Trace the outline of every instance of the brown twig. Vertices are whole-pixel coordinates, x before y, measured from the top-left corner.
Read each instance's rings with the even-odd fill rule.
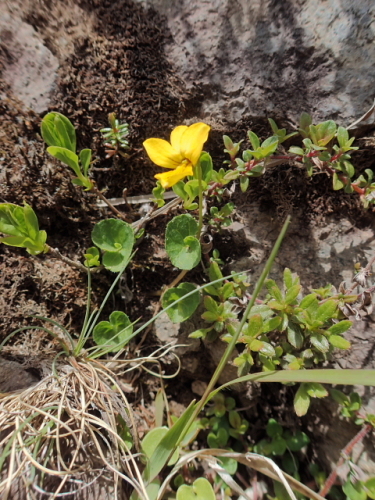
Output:
[[[53,257],[58,259],[64,262],[72,267],[77,269],[86,273],[88,272],[88,268],[79,262],[78,261],[74,261],[65,256],[56,248],[49,247],[48,254],[49,254]],[[93,273],[100,271],[103,267],[104,266],[99,266],[95,268],[90,268],[90,271]]]
[[[373,426],[367,423],[356,435],[346,446],[341,453],[341,457],[337,463],[335,468],[328,477],[320,492],[320,496],[324,497],[328,494],[335,482],[338,474],[338,470],[344,463],[347,460],[355,445],[364,439],[365,436],[369,433]]]
[[[126,222],[131,223],[131,222],[126,216],[126,215],[119,211],[101,192],[96,186],[93,186],[92,190],[90,190],[99,197],[117,216]]]

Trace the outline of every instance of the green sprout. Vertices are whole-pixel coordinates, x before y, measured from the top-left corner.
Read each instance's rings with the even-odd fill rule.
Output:
[[[100,131],[103,137],[104,141],[104,145],[107,149],[106,150],[106,158],[110,158],[119,154],[124,157],[127,157],[127,154],[120,150],[123,149],[129,149],[129,143],[126,138],[129,134],[129,125],[126,123],[121,124],[116,117],[115,113],[109,113],[108,118],[110,127],[101,129]]]

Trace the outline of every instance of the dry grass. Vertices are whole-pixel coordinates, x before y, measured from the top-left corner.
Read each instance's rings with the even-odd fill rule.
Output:
[[[0,499],[84,498],[113,499],[126,498],[126,490],[135,488],[143,498],[142,482],[136,462],[123,440],[124,428],[135,429],[130,407],[124,394],[117,386],[114,375],[103,363],[69,357],[62,355],[57,357],[49,373],[40,383],[18,394],[4,395],[0,405]]]

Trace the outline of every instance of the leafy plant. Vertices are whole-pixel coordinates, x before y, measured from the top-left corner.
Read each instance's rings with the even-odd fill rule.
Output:
[[[72,181],[76,185],[84,187],[87,192],[93,189],[93,183],[89,178],[89,171],[92,153],[91,149],[82,149],[78,156],[76,153],[76,135],[74,127],[68,118],[61,114],[56,112],[52,112],[47,114],[43,119],[41,127],[42,137],[49,147],[47,149],[48,153],[67,165],[72,169],[76,176]]]
[[[0,231],[7,236],[0,238],[0,242],[10,246],[25,248],[29,254],[33,255],[48,252],[49,248],[46,243],[47,235],[44,230],[39,230],[39,225],[37,217],[32,208],[26,202],[22,208],[16,204],[4,203],[0,205]]]
[[[126,123],[120,123],[116,117],[115,113],[109,113],[108,118],[109,123],[110,127],[101,129],[100,131],[103,137],[104,141],[104,146],[107,148],[106,153],[107,154],[106,158],[110,158],[118,154],[125,157],[128,156],[121,149],[129,149],[129,143],[127,139],[129,132],[129,125]]]

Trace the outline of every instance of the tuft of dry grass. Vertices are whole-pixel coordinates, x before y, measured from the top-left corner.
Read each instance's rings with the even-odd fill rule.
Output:
[[[56,357],[49,373],[36,385],[16,394],[5,394],[0,402],[0,499],[43,499],[47,498],[90,499],[117,499],[126,498],[126,492],[128,488],[137,490],[141,498],[147,498],[136,461],[124,440],[124,432],[130,432],[136,445],[135,429],[132,413],[125,395],[118,386],[113,372],[107,367],[105,362],[69,357],[64,354]]]

